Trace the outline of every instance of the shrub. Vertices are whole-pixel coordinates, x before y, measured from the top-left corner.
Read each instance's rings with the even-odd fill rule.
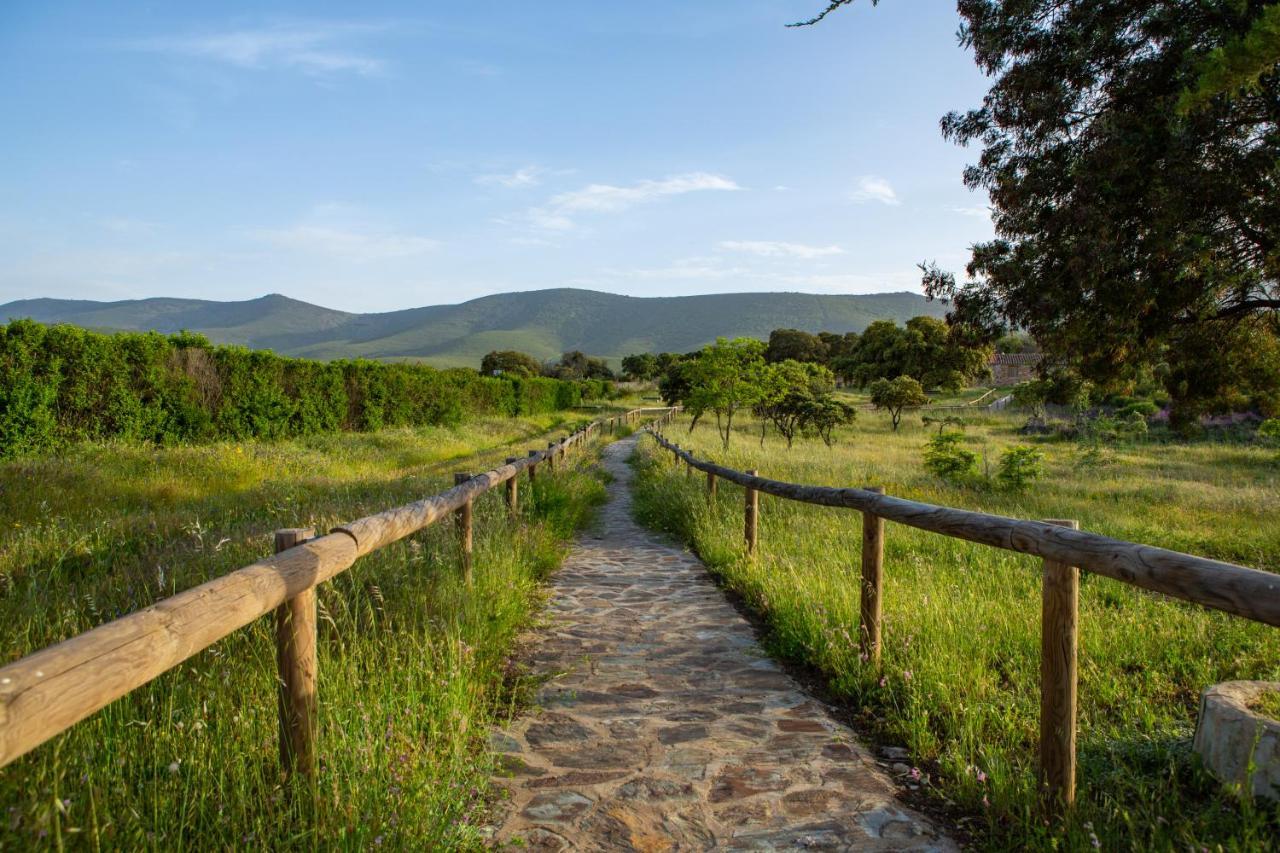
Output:
[[[977,477],[978,455],[959,446],[962,434],[955,432],[946,432],[932,437],[925,446],[924,463],[926,469],[947,482],[957,485],[969,484]]]
[[[483,377],[468,369],[440,370],[419,364],[391,364],[362,360],[323,362],[282,357],[272,353],[231,346],[213,346],[200,336],[189,334],[127,333],[106,335],[67,325],[49,326],[23,320],[0,326],[0,459],[45,452],[79,440],[121,439],[169,444],[225,438],[283,438],[341,430],[373,430],[386,426],[451,425],[472,416],[544,413],[577,406],[584,392],[604,394],[609,386],[597,380],[589,384],[551,379]]]
[[[1031,483],[1043,474],[1043,454],[1035,448],[1020,445],[1008,448],[1002,452],[996,479],[1000,486],[1011,491],[1023,491]]]
[[[1257,432],[1257,436],[1268,445],[1273,446],[1280,445],[1280,419],[1274,418],[1263,421],[1259,426]]]
[[[1139,401],[1129,402],[1117,409],[1115,414],[1120,418],[1128,418],[1135,414],[1145,418],[1155,415],[1159,410],[1158,406],[1154,402],[1147,400],[1141,400]]]

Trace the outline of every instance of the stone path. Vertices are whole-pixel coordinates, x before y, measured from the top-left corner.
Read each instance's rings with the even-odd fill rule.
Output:
[[[537,850],[956,850],[927,820],[896,801],[894,787],[852,735],[759,649],[750,626],[727,601],[696,557],[661,543],[631,519],[629,456],[635,437],[607,447],[604,464],[614,476],[600,534],[582,539],[554,579],[549,626],[529,657],[534,672],[552,676],[539,691],[539,709],[490,738],[507,771],[498,782],[509,790],[493,835],[497,845]]]

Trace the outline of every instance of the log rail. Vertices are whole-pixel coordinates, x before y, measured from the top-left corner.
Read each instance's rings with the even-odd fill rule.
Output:
[[[864,658],[877,667],[881,648],[880,611],[883,579],[883,521],[892,521],[926,531],[1042,558],[1044,580],[1042,651],[1040,778],[1046,806],[1052,810],[1071,806],[1074,800],[1078,623],[1077,572],[1082,570],[1260,623],[1280,627],[1280,574],[1131,542],[1077,529],[1073,520],[1032,521],[924,503],[886,495],[882,489],[825,487],[784,482],[725,467],[695,456],[651,427],[647,432],[680,463],[705,473],[711,486],[719,479],[741,485],[747,493],[745,549],[748,557],[758,552],[759,493],[799,502],[862,511],[864,528],[860,638]]]
[[[280,531],[276,538],[278,553],[0,667],[0,767],[9,763],[82,720],[266,614],[277,612],[282,691],[280,701],[282,752],[286,769],[310,772],[314,736],[315,588],[350,568],[361,557],[470,507],[472,500],[528,471],[531,480],[543,460],[551,467],[568,452],[601,433],[614,434],[620,425],[670,420],[673,409],[643,408],[586,424],[559,441],[489,471],[463,479],[445,492],[345,524],[318,538],[307,538],[309,531]],[[515,489],[507,490],[508,507],[515,512]]]

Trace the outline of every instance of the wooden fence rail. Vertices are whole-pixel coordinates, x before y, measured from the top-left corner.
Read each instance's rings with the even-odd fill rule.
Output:
[[[445,492],[348,523],[316,539],[309,530],[278,531],[275,554],[9,664],[0,669],[0,767],[7,764],[99,710],[264,615],[277,612],[277,647],[281,676],[281,752],[286,768],[308,773],[314,761],[315,703],[315,587],[350,568],[359,558],[469,507],[474,499],[528,470],[531,480],[540,461],[550,462],[617,423],[669,422],[673,409],[646,407],[590,423],[548,447],[484,473],[464,479]],[[509,488],[508,504],[514,513],[516,489]],[[470,537],[469,511],[460,527]]]
[[[720,478],[745,488],[745,549],[752,556],[758,548],[759,492],[804,503],[860,510],[863,516],[861,615],[861,652],[875,666],[880,656],[880,604],[882,600],[884,520],[892,521],[939,534],[1039,557],[1043,559],[1042,658],[1040,772],[1045,799],[1051,808],[1070,806],[1074,799],[1076,718],[1078,571],[1083,570],[1268,625],[1280,627],[1280,575],[1079,530],[1073,520],[1030,521],[934,505],[885,495],[880,488],[836,488],[788,483],[759,476],[756,471],[739,471],[697,458],[665,438],[659,429],[649,428],[658,444],[690,467],[706,472],[710,486]]]

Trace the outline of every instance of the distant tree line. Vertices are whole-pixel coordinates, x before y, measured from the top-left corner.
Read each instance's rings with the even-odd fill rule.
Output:
[[[604,359],[589,356],[578,350],[563,353],[559,361],[540,362],[532,356],[519,351],[492,351],[483,356],[480,371],[485,376],[545,377],[566,380],[599,380],[610,381],[616,378]]]
[[[584,396],[603,396],[608,386],[602,381],[565,381],[534,376],[487,377],[469,369],[440,370],[425,365],[354,360],[324,362],[293,358],[231,346],[214,346],[200,335],[145,333],[99,334],[69,325],[49,326],[21,319],[0,327],[0,459],[45,452],[78,440],[124,439],[164,443],[253,438],[273,439],[342,430],[372,430],[388,426],[450,424],[478,415],[513,415],[554,411],[578,405]]]
[[[963,332],[936,318],[920,315],[899,326],[891,320],[874,321],[860,334],[856,332],[841,334],[822,332],[816,334],[794,329],[775,329],[762,349],[762,358],[767,365],[791,361],[825,367],[833,377],[848,385],[867,388],[879,379],[895,379],[901,376],[911,377],[927,389],[956,390],[986,377],[993,348],[990,344],[969,339]],[[631,354],[622,360],[623,375],[630,379],[681,381],[670,375],[673,364],[696,357],[699,353],[679,354]],[[1021,346],[1016,337],[1011,337],[1004,345]]]

